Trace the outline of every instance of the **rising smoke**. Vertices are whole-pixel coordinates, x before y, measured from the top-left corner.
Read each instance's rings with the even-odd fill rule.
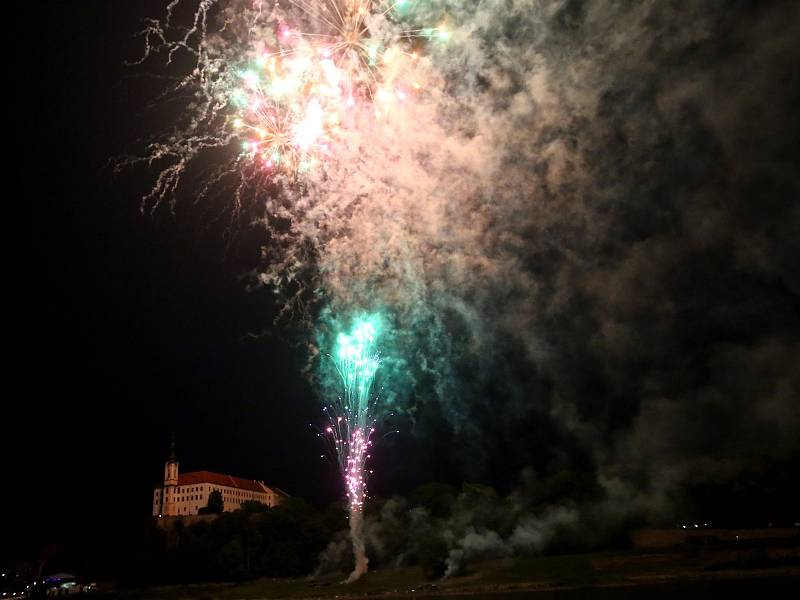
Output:
[[[427,47],[418,67],[428,83],[427,93],[376,116],[373,110],[355,110],[332,154],[299,185],[286,183],[264,198],[259,223],[271,232],[258,281],[285,293],[287,313],[316,324],[315,304],[337,315],[366,310],[384,310],[394,332],[381,352],[397,361],[386,366],[383,395],[394,407],[422,420],[432,404],[458,440],[457,459],[465,476],[492,481],[532,468],[546,477],[563,470],[590,473],[605,498],[577,507],[554,501],[548,509],[516,513],[513,527],[499,530],[466,525],[450,526],[448,570],[467,556],[543,548],[555,538],[553,532],[594,513],[614,523],[629,518],[614,511],[672,518],[691,486],[734,481],[759,464],[796,460],[800,435],[800,379],[798,170],[792,168],[800,132],[791,108],[800,101],[796,61],[798,9],[795,3],[663,2],[489,0],[417,4],[414,17],[423,22],[446,20],[451,35],[446,45]],[[252,15],[253,2],[235,2],[215,16],[229,24],[208,46],[226,49]]]
[[[800,439],[798,300],[798,171],[789,167],[797,149],[797,119],[786,120],[800,87],[791,65],[798,13],[791,3],[733,7],[723,2],[688,5],[678,2],[520,2],[428,3],[432,15],[448,14],[452,39],[424,59],[443,90],[398,107],[387,119],[354,126],[333,160],[315,175],[300,204],[308,211],[297,230],[316,244],[320,286],[334,311],[378,304],[392,308],[397,344],[385,352],[404,357],[404,375],[418,387],[415,402],[436,402],[455,431],[466,475],[485,478],[500,461],[512,472],[532,463],[541,469],[578,468],[587,460],[605,486],[629,491],[628,504],[667,511],[687,486],[733,480],[756,464],[795,457]],[[557,448],[543,448],[537,434],[551,439]],[[497,438],[515,440],[502,448]]]

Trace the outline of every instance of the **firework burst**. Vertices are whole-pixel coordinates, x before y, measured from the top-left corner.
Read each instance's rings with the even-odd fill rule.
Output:
[[[331,422],[326,431],[330,436],[346,484],[348,500],[351,510],[361,510],[366,495],[365,466],[371,444],[369,437],[374,431],[374,399],[371,395],[372,387],[380,362],[375,346],[378,333],[378,322],[376,316],[358,318],[350,334],[340,333],[337,339],[337,346],[332,358],[342,382],[343,394],[326,410]]]
[[[142,163],[159,170],[156,182],[143,201],[152,210],[164,201],[174,202],[190,173],[212,172],[204,175],[194,195],[198,199],[229,190],[237,211],[247,194],[257,200],[265,213],[264,221],[279,220],[288,231],[274,229],[269,253],[274,275],[270,283],[283,292],[298,280],[305,261],[292,235],[302,235],[304,222],[325,222],[309,209],[313,184],[347,172],[352,149],[364,146],[362,132],[376,130],[376,122],[415,121],[405,117],[417,96],[427,93],[428,66],[422,54],[429,43],[446,41],[449,35],[445,27],[409,28],[397,11],[407,11],[412,0],[290,0],[285,4],[251,0],[171,0],[164,21],[150,20],[143,31],[145,50],[140,65],[161,54],[174,81],[162,98],[183,108],[170,132],[149,146],[145,156],[123,160],[120,166]],[[380,322],[376,315],[356,319],[352,332],[339,334],[331,359],[341,381],[342,395],[325,407],[330,422],[322,436],[329,442],[344,481],[348,501],[355,566],[349,582],[367,572],[362,510],[367,496],[367,477],[377,400],[371,391],[380,362],[376,347]],[[301,301],[302,283],[283,309]],[[403,127],[384,127],[389,139]],[[318,177],[297,181],[320,166]]]
[[[321,434],[329,444],[331,452],[336,459],[345,484],[350,518],[350,526],[355,562],[355,568],[348,581],[353,581],[367,571],[368,562],[364,545],[362,509],[367,496],[368,461],[372,444],[371,437],[375,431],[376,400],[372,390],[381,359],[375,347],[381,326],[377,315],[366,315],[356,319],[350,333],[340,333],[336,340],[336,346],[331,358],[341,382],[342,395],[324,409],[330,423]]]
[[[397,11],[406,10],[410,0],[291,0],[285,5],[257,0],[201,0],[183,17],[190,25],[177,25],[181,9],[186,13],[189,3],[175,0],[168,5],[165,21],[149,20],[143,32],[145,51],[140,64],[161,53],[172,70],[188,54],[193,63],[187,74],[180,76],[164,96],[174,101],[190,97],[183,119],[169,137],[151,144],[145,156],[122,160],[120,166],[143,162],[161,168],[156,184],[144,199],[146,205],[156,206],[165,199],[173,201],[191,164],[209,150],[226,149],[227,160],[218,160],[215,174],[200,184],[199,198],[218,186],[236,189],[236,206],[240,203],[242,189],[263,180],[265,172],[272,180],[288,175],[294,178],[313,169],[333,154],[336,143],[346,137],[348,117],[357,111],[374,111],[379,117],[391,111],[393,103],[410,101],[425,89],[424,69],[418,68],[420,52],[428,40],[446,41],[448,34],[444,27],[407,29],[398,24]],[[255,178],[252,165],[261,170]]]

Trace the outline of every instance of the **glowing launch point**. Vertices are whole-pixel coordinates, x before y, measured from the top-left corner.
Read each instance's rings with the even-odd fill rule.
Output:
[[[177,70],[185,55],[191,67],[165,91],[164,97],[180,102],[185,112],[167,134],[148,146],[145,156],[123,160],[123,166],[145,163],[161,171],[142,202],[153,207],[166,198],[174,202],[185,178],[193,181],[191,165],[203,166],[197,194],[206,198],[222,189],[232,190],[234,210],[239,211],[243,201],[265,202],[270,218],[280,213],[280,221],[290,220],[287,246],[294,245],[295,225],[302,223],[304,209],[285,206],[282,198],[304,197],[300,205],[313,206],[317,188],[338,177],[335,167],[360,144],[352,144],[380,118],[379,132],[393,115],[399,126],[416,99],[435,98],[435,90],[425,94],[433,66],[419,56],[435,38],[443,39],[448,34],[436,27],[418,28],[429,16],[427,8],[414,15],[415,3],[404,0],[291,0],[286,4],[233,0],[186,0],[195,7],[191,20],[184,23],[175,1],[169,2],[164,20],[150,19],[141,34],[146,44],[138,65],[160,53]],[[366,497],[366,462],[369,458],[376,400],[372,389],[380,364],[377,348],[382,322],[378,315],[360,315],[349,328],[329,339],[330,370],[342,394],[324,407],[331,424],[320,436],[329,441],[342,473],[347,492],[356,563],[354,578],[366,571],[360,513]],[[297,177],[323,164],[320,177]],[[289,254],[278,248],[275,255],[286,261]],[[220,162],[207,170],[206,159]]]
[[[372,444],[370,437],[374,431],[374,399],[370,393],[381,362],[376,347],[380,332],[380,319],[378,315],[362,315],[355,319],[349,333],[341,332],[336,336],[335,347],[331,357],[341,380],[343,393],[337,400],[324,408],[331,424],[324,431],[324,435],[337,459],[339,468],[344,480],[350,515],[350,526],[355,562],[355,568],[348,581],[354,581],[366,572],[368,563],[364,547],[362,507],[367,496],[366,485],[366,461],[370,458],[369,449]]]

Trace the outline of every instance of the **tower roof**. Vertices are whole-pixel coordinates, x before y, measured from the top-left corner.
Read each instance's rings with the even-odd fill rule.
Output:
[[[171,440],[169,458],[169,462],[177,462],[177,457],[175,447],[175,436],[174,431],[171,436]]]

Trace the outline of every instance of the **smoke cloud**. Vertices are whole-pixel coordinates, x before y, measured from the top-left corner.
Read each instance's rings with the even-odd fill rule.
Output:
[[[388,311],[396,333],[383,352],[400,360],[398,371],[385,370],[387,380],[408,382],[396,402],[416,416],[434,402],[455,433],[465,474],[490,480],[500,461],[508,474],[533,464],[542,474],[561,469],[589,470],[610,494],[626,494],[626,504],[665,512],[689,485],[732,481],[759,464],[796,459],[800,429],[800,382],[798,175],[790,163],[797,150],[798,121],[790,116],[800,88],[793,64],[798,8],[790,2],[750,6],[721,3],[564,1],[430,2],[430,20],[448,17],[452,35],[448,45],[432,49],[419,65],[431,91],[412,103],[396,104],[378,118],[370,112],[357,114],[334,158],[314,177],[308,191],[291,201],[292,236],[313,243],[318,288],[333,314],[378,307]],[[265,281],[278,281],[285,263],[265,272]]]
[[[506,530],[454,523],[445,540],[453,570],[465,556],[548,546],[555,530],[591,516],[592,523],[623,523],[634,515],[665,521],[686,508],[685,497],[694,487],[727,484],[798,461],[800,434],[800,252],[798,151],[800,87],[796,66],[800,6],[792,2],[735,3],[723,2],[560,0],[426,1],[413,15],[420,23],[447,23],[448,44],[428,44],[413,72],[426,86],[414,100],[355,108],[329,158],[298,185],[274,186],[266,202],[260,189],[259,222],[270,233],[258,279],[287,299],[284,315],[303,316],[320,330],[356,311],[381,311],[390,325],[383,340],[382,397],[390,408],[409,416],[417,431],[446,428],[454,446],[449,450],[463,477],[499,484],[523,475],[553,492],[536,511],[522,512]],[[256,10],[248,1],[220,11],[226,29],[208,47],[226,49]],[[554,482],[564,472],[598,493],[576,509]],[[321,359],[326,349],[312,346],[312,362]],[[368,534],[397,516],[387,515]]]
[[[364,522],[367,552],[379,566],[421,565],[430,577],[448,577],[463,574],[477,561],[523,554],[537,554],[550,549],[587,549],[608,541],[608,533],[619,524],[602,523],[609,515],[602,503],[570,502],[557,506],[533,503],[522,487],[507,497],[498,496],[491,488],[477,485],[464,485],[460,492],[439,483],[421,487],[408,498],[395,497],[385,501],[376,500],[368,508]],[[331,542],[322,554],[316,574],[350,570],[353,559],[345,532],[341,532],[340,536]]]

